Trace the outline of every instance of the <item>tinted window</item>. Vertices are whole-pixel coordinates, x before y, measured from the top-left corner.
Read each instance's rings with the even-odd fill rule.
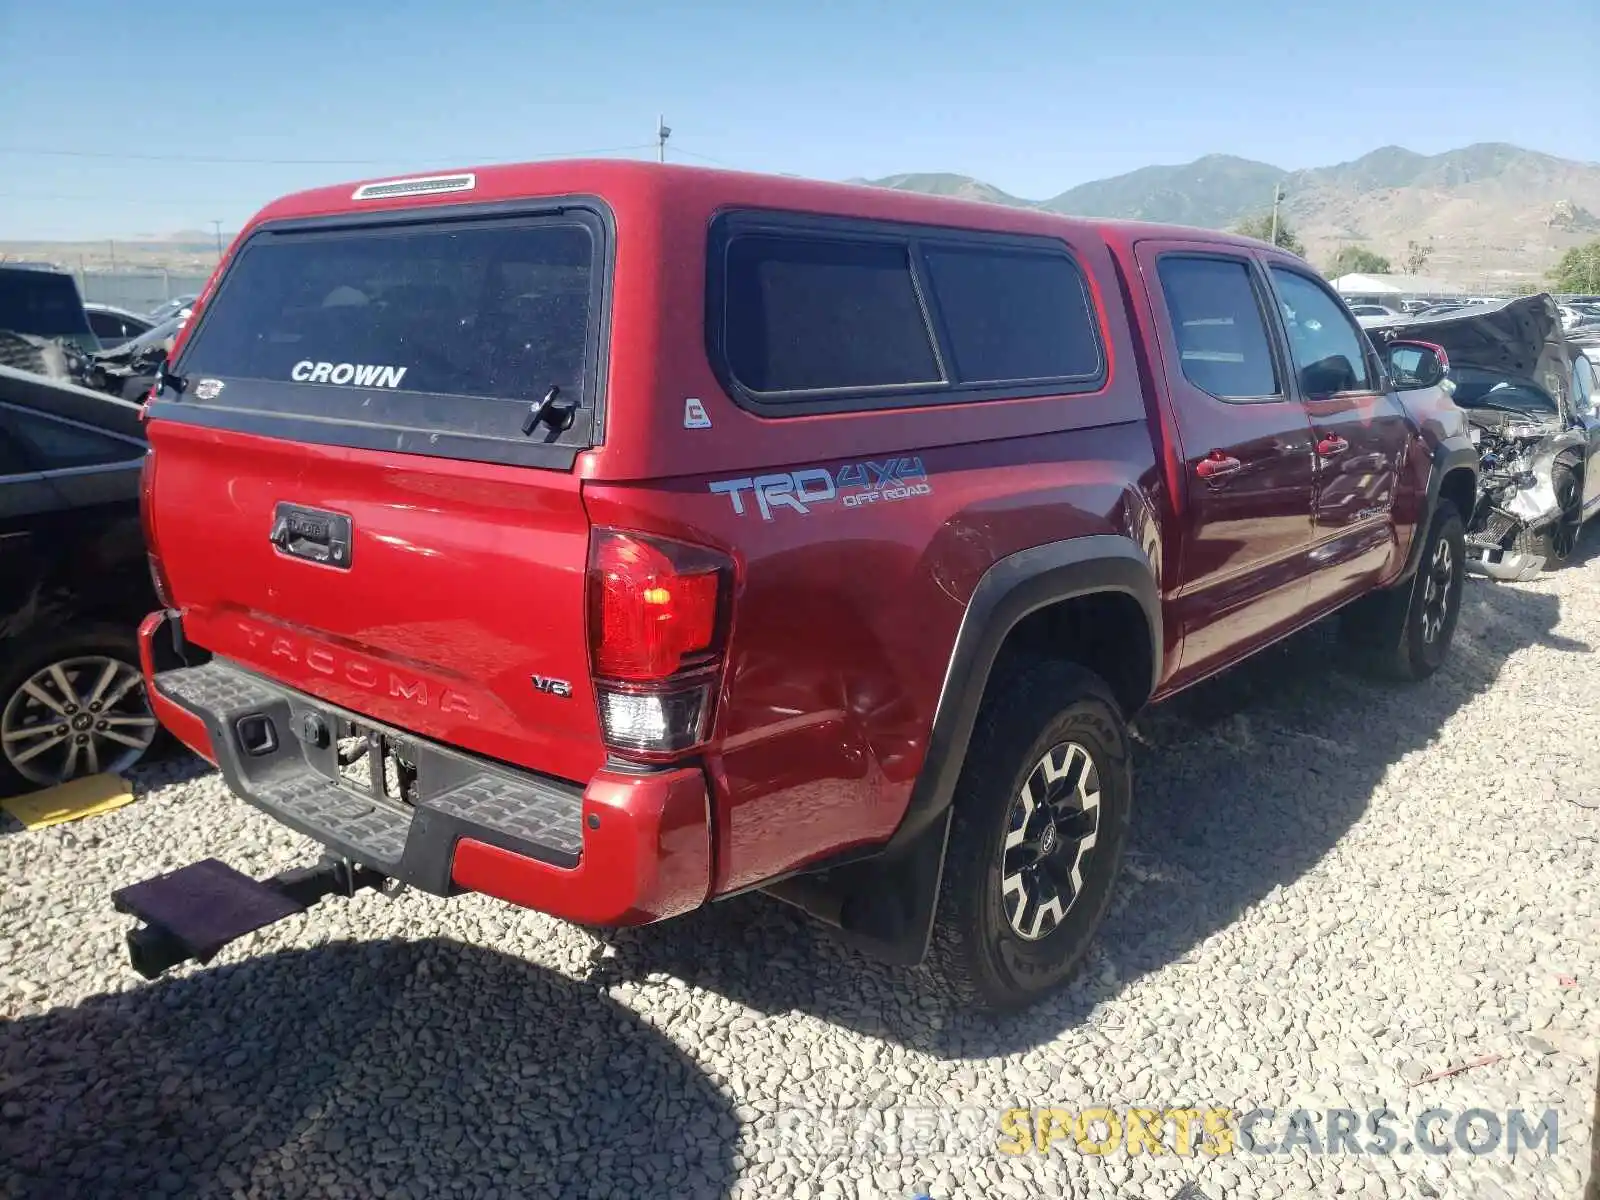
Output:
[[[851,389],[940,382],[942,377],[912,277],[907,246],[898,243],[850,242],[772,235],[737,236],[727,247],[725,287],[725,353],[736,380],[751,391],[769,393]]]
[[[27,269],[0,270],[0,328],[45,337],[69,336],[87,333],[89,329],[74,281],[70,276],[56,272]]]
[[[129,339],[150,328],[147,324],[137,323],[114,313],[90,311],[88,317],[91,329],[102,340],[122,340]]]
[[[1238,399],[1277,395],[1281,391],[1266,326],[1246,262],[1235,260],[1165,256],[1159,262],[1159,273],[1164,297],[1178,347],[1183,374],[1194,385],[1221,399]]]
[[[1295,272],[1272,268],[1294,363],[1302,392],[1307,396],[1321,396],[1368,389],[1372,382],[1362,336],[1337,301],[1319,285]]]
[[[535,401],[554,385],[573,398],[582,393],[591,300],[593,237],[583,225],[525,223],[399,231],[381,230],[334,234],[258,236],[246,246],[183,356],[184,374]],[[299,411],[318,411],[317,386],[297,388]]]
[[[143,448],[110,435],[73,423],[25,410],[8,407],[0,410],[5,426],[18,437],[37,464],[37,469],[48,470],[120,463],[139,460],[143,453]]]
[[[949,339],[955,377],[962,383],[1093,377],[1100,371],[1100,353],[1082,276],[1073,262],[1062,255],[997,249],[937,246],[924,251],[931,284]]]

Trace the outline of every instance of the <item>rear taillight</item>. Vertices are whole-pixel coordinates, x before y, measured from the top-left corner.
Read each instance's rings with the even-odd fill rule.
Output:
[[[146,546],[150,576],[158,601],[163,608],[173,607],[170,586],[166,578],[160,557],[155,528],[154,509],[155,453],[152,447],[146,453],[141,468],[140,491],[140,509],[142,529]]]
[[[605,741],[614,751],[648,758],[681,753],[700,744],[706,736],[720,672],[734,564],[724,555],[704,548],[634,533],[598,528],[591,539],[588,582],[591,663]]]

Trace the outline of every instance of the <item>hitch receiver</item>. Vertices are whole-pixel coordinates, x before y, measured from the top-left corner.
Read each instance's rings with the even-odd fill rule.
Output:
[[[386,879],[381,873],[336,856],[326,855],[315,866],[293,869],[264,880],[253,879],[215,859],[206,859],[113,892],[113,908],[143,922],[126,934],[130,964],[143,978],[150,979],[185,961],[209,962],[227,943],[306,909],[328,895],[350,896],[362,888],[381,888]]]

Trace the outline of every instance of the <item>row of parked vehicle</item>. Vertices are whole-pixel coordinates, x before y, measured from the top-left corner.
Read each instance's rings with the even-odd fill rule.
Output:
[[[1108,906],[1129,824],[1131,715],[1335,613],[1352,663],[1390,679],[1424,680],[1446,660],[1468,566],[1516,579],[1564,559],[1600,496],[1600,436],[1587,361],[1570,353],[1550,297],[1362,325],[1305,262],[1267,244],[1212,231],[1090,220],[887,191],[650,164],[548,163],[328,188],[277,201],[252,221],[154,373],[143,423],[103,365],[38,345],[36,371],[6,370],[0,409],[23,489],[6,502],[6,646],[0,652],[6,769],[35,784],[128,761],[162,725],[219,768],[236,795],[329,848],[318,894],[391,880],[443,896],[470,889],[595,925],[650,922],[753,887],[795,904],[898,963],[925,960],[960,1000],[998,1009],[1031,1003],[1071,971]],[[186,917],[219,894],[214,863],[145,884],[134,963],[149,973],[216,948],[215,924]],[[306,901],[304,876],[227,882],[243,933]],[[127,584],[106,587],[87,545]]]

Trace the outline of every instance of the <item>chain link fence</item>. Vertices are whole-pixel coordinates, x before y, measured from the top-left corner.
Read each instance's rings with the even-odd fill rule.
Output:
[[[147,271],[80,271],[76,273],[82,298],[86,301],[116,306],[137,313],[145,313],[174,298],[197,294],[206,282],[208,275],[155,269]]]

